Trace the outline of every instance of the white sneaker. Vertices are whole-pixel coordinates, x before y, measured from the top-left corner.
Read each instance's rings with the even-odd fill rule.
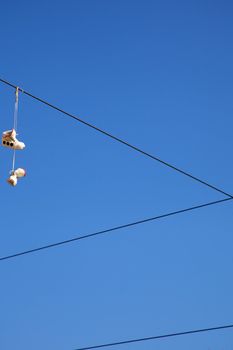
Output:
[[[17,176],[14,174],[12,174],[7,180],[7,181],[11,186],[15,187],[17,185],[18,179],[17,181]]]
[[[18,178],[22,178],[22,177],[26,176],[26,172],[25,169],[20,168],[16,169],[17,170],[11,172],[10,176],[7,180],[7,181],[11,186],[15,187],[17,185],[18,179]]]
[[[26,175],[26,170],[22,168],[17,168],[14,172],[14,173],[17,177],[18,178],[25,177]]]
[[[17,140],[16,136],[16,132],[13,128],[12,130],[10,130],[3,132],[2,137],[2,145],[8,148],[14,149],[17,150],[21,150],[25,148],[25,144],[24,143]]]

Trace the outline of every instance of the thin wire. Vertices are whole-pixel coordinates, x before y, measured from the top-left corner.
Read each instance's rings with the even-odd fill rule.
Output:
[[[32,249],[23,251],[13,254],[1,257],[0,256],[0,261],[12,259],[21,256],[29,254],[32,254],[39,251],[52,248],[70,243],[81,240],[90,238],[96,236],[106,234],[115,231],[138,225],[157,220],[171,216],[172,216],[202,208],[218,204],[232,200],[233,198],[226,198],[221,200],[205,203],[200,205],[187,208],[176,211],[171,212],[157,216],[140,220],[140,221],[133,222],[103,230],[92,233],[85,235],[76,237],[66,240],[57,242]]]
[[[180,173],[210,188],[231,198],[233,198],[233,196],[230,194],[203,180],[167,162],[141,149],[117,137],[102,129],[101,129],[94,125],[89,123],[78,117],[40,98],[26,91],[19,87],[19,90],[30,97],[46,105],[53,109],[58,111],[89,127],[122,144],[134,150],[139,153],[143,154],[143,155],[156,161],[174,170],[175,171]],[[16,89],[17,86],[5,80],[0,78],[0,82],[1,82]]]
[[[12,168],[11,174],[13,174],[15,169],[16,156],[16,152],[14,148],[13,153]]]
[[[13,129],[17,132],[18,113],[18,101],[19,93],[19,89],[20,88],[16,87],[15,93],[15,97],[14,114],[14,118]],[[12,168],[12,172],[10,173],[13,173],[15,169],[16,156],[16,152],[14,148],[13,153]]]
[[[14,130],[17,131],[17,127],[18,111],[18,101],[19,93],[19,89],[20,88],[16,87],[15,96],[15,101],[14,116]]]
[[[212,332],[212,331],[228,329],[233,328],[233,324],[229,324],[231,325],[224,325],[215,327],[192,330],[174,333],[167,334],[154,336],[148,337],[140,338],[129,340],[103,344],[101,345],[97,345],[74,349],[77,350],[88,350],[100,348],[116,346],[125,345],[125,344],[142,342],[146,341],[155,340],[166,338],[173,337],[188,335],[206,332]]]

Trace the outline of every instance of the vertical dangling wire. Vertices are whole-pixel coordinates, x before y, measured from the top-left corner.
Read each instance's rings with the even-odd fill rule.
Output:
[[[14,115],[14,121],[13,130],[14,128],[15,132],[17,132],[17,128],[18,114],[18,107],[19,93],[19,89],[17,86],[15,93],[15,98]],[[12,173],[13,173],[15,169],[15,165],[16,155],[15,148],[13,151],[13,156],[12,169]]]
[[[16,154],[15,149],[13,151],[13,155],[12,168],[11,174],[13,174],[15,169],[15,160],[16,156],[15,158]]]
[[[14,130],[17,131],[17,125],[18,111],[18,107],[19,93],[19,89],[20,88],[16,87],[15,96],[15,101],[14,116]]]

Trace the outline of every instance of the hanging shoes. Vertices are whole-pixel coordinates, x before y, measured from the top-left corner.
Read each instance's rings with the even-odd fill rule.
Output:
[[[21,168],[17,168],[15,171],[15,166],[16,154],[15,150],[22,150],[25,148],[25,144],[17,139],[17,135],[16,131],[17,127],[18,111],[18,95],[19,89],[17,86],[15,93],[15,99],[14,120],[14,126],[12,130],[8,130],[2,133],[2,146],[9,148],[14,150],[13,155],[12,170],[9,177],[7,181],[11,186],[15,187],[18,183],[18,179],[23,177],[26,176],[26,171]]]
[[[2,137],[2,145],[8,148],[14,149],[17,150],[22,150],[25,148],[25,144],[24,143],[17,140],[16,136],[16,132],[13,128],[12,130],[10,130],[3,132]]]
[[[12,171],[10,176],[7,180],[7,181],[10,185],[14,187],[16,186],[18,182],[18,178],[25,177],[26,175],[26,171],[24,169],[20,168],[19,168],[14,171]]]

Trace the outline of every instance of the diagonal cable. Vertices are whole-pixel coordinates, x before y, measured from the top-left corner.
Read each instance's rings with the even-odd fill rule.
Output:
[[[231,198],[232,198],[232,195],[213,185],[175,166],[137,147],[122,139],[117,137],[102,129],[92,124],[87,122],[79,117],[76,116],[42,99],[11,83],[5,80],[0,78],[0,82],[12,87],[15,89],[18,88],[18,90],[41,103],[46,105],[53,109],[58,111],[63,114],[68,116],[83,124],[108,137],[124,145],[145,156],[166,166],[177,172],[178,172],[210,188]]]
[[[131,227],[139,225],[157,220],[171,216],[177,215],[183,213],[188,212],[206,207],[207,207],[222,203],[232,200],[233,198],[224,198],[224,199],[216,201],[205,203],[200,205],[182,209],[180,210],[167,213],[149,218],[143,219],[139,221],[133,222],[103,230],[88,234],[82,236],[78,236],[67,240],[57,242],[39,247],[23,251],[6,256],[0,257],[0,261],[7,260],[22,256],[24,255],[33,254],[40,251],[75,242],[81,240],[90,238],[101,235],[107,234],[111,232]]]
[[[224,330],[228,329],[233,328],[233,324],[229,324],[231,325],[224,325],[215,327],[198,329],[185,331],[180,332],[154,336],[141,338],[134,339],[103,344],[79,348],[75,349],[76,350],[90,350],[109,347],[118,346],[134,343],[149,341],[167,338],[188,335],[196,334],[198,333],[211,332],[219,330]]]

